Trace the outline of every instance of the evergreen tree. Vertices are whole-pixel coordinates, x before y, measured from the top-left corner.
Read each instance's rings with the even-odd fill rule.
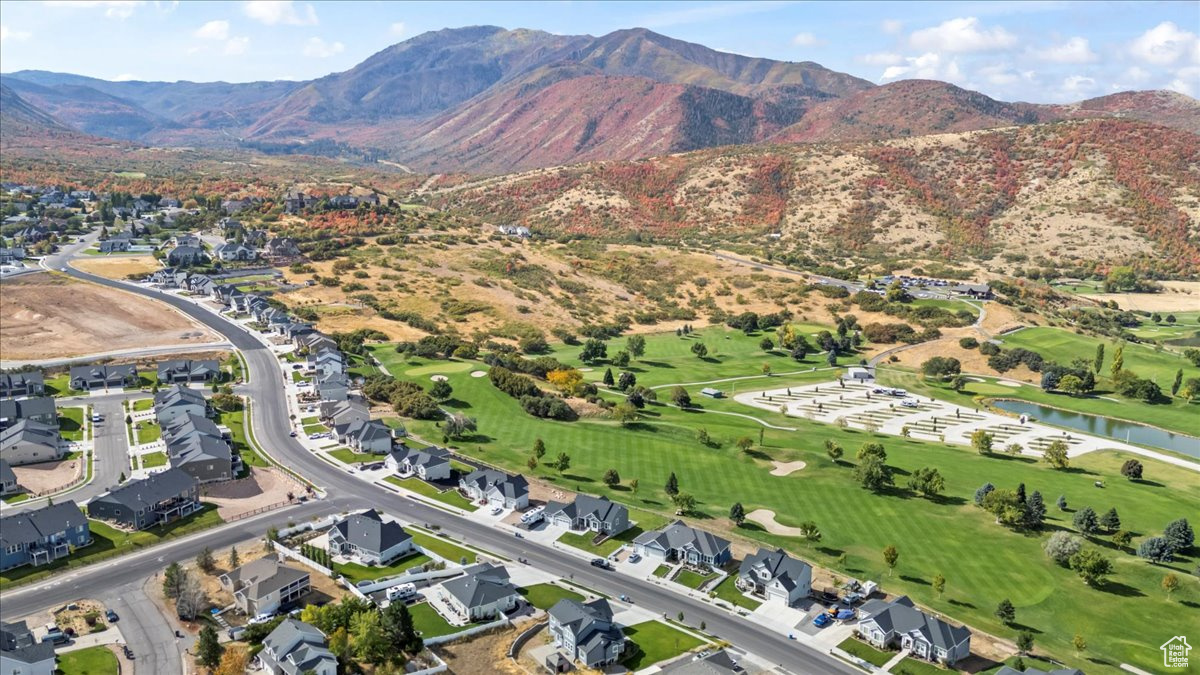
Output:
[[[1181,367],[1176,373],[1171,387],[1171,395],[1173,396],[1177,395],[1181,387],[1183,378],[1183,371]]]
[[[1040,529],[1043,523],[1047,511],[1042,496],[1039,491],[1034,491],[1029,497],[1025,505],[1025,514],[1024,523],[1027,528],[1034,529]]]
[[[1103,343],[1097,344],[1093,365],[1093,371],[1098,374],[1103,366],[1105,348]]]
[[[185,573],[177,562],[172,562],[166,568],[164,572],[163,590],[164,594],[167,598],[174,599],[178,597],[179,593],[183,586],[185,578]]]
[[[1059,495],[1059,496],[1056,501],[1056,505],[1060,511],[1067,511],[1068,505],[1065,495]]]
[[[240,557],[237,550],[235,546],[231,547],[228,560],[230,570],[237,568],[240,564]]]
[[[1073,520],[1074,526],[1083,534],[1088,535],[1097,531],[1098,527],[1098,519],[1094,510],[1090,507],[1084,507],[1075,513]]]
[[[1005,598],[998,605],[995,611],[995,616],[1007,625],[1012,624],[1015,620],[1016,613],[1015,608],[1009,599]]]
[[[1109,509],[1099,520],[1099,526],[1109,533],[1119,530],[1121,526],[1121,522],[1116,507]]]
[[[544,442],[541,438],[537,438],[534,445],[533,452],[536,457],[540,459],[544,456],[546,452],[546,448]]]
[[[741,526],[745,520],[745,513],[743,505],[739,502],[732,504],[729,514],[729,517],[736,525]]]
[[[603,384],[607,387],[613,387],[615,383],[614,377],[611,368],[606,368],[605,372],[602,379]]]
[[[671,471],[665,486],[665,491],[667,495],[673,497],[679,494],[679,487],[677,478],[675,473]]]
[[[206,547],[196,556],[196,561],[197,567],[206,573],[211,574],[215,567],[215,561],[210,548]]]
[[[1123,357],[1123,345],[1118,345],[1115,351],[1111,367],[1111,374],[1114,379],[1116,378],[1118,373],[1120,373],[1123,369],[1124,362]]]
[[[976,505],[982,505],[985,497],[991,492],[995,490],[995,487],[992,483],[988,482],[976,490],[974,497],[974,501]]]
[[[224,653],[225,649],[220,643],[215,628],[210,624],[206,624],[199,633],[196,645],[196,660],[197,664],[213,670],[219,664]]]

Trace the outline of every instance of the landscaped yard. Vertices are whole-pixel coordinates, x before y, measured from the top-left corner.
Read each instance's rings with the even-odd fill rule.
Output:
[[[868,644],[851,636],[838,645],[839,648],[875,666],[882,666],[888,662],[895,654],[894,652],[887,652],[879,650]]]
[[[731,604],[750,610],[756,609],[762,602],[750,598],[741,593],[736,587],[736,575],[731,575],[724,580],[713,589],[716,598],[723,600]]]
[[[101,645],[58,654],[56,672],[65,675],[117,675],[120,671],[117,657],[107,646]]]
[[[416,477],[402,478],[395,476],[389,476],[384,480],[389,483],[405,489],[459,508],[469,511],[476,511],[478,506],[462,495],[455,489],[442,491],[430,484]]]
[[[67,407],[58,409],[58,420],[60,427],[61,436],[66,440],[73,441],[80,441],[84,439],[84,431],[83,427],[84,413],[84,409],[80,407]]]
[[[168,456],[163,452],[154,452],[142,455],[141,454],[142,467],[148,469],[166,465],[168,462]]]
[[[406,529],[413,538],[415,544],[440,556],[450,562],[459,563],[465,560],[468,564],[476,561],[476,554],[447,540],[410,527]]]
[[[156,423],[150,420],[143,420],[135,424],[141,425],[136,430],[138,444],[145,444],[154,442],[161,438],[161,427]]]
[[[133,400],[133,411],[138,412],[147,411],[152,409],[155,401],[151,398],[144,399]]]
[[[319,416],[309,416],[301,419],[301,424],[305,426],[320,424],[320,420]]]
[[[437,637],[450,634],[464,630],[463,628],[452,626],[442,618],[429,603],[421,603],[409,607],[415,628],[423,638]]]
[[[353,583],[378,579],[402,574],[409,569],[431,561],[430,557],[420,553],[415,553],[393,562],[386,566],[368,566],[355,563],[334,563],[333,569],[344,576]]]
[[[63,373],[54,377],[49,377],[45,379],[45,394],[48,396],[60,397],[61,396],[72,396],[81,393],[74,390],[70,389],[70,380],[69,373]]]
[[[306,376],[302,375],[299,371],[292,371],[291,376],[293,383],[311,382],[313,378]]]
[[[332,457],[345,464],[355,464],[376,461],[382,459],[382,456],[376,455],[369,453],[359,453],[349,448],[339,448],[328,453]]]
[[[222,412],[218,415],[217,423],[230,429],[233,450],[241,455],[243,463],[247,466],[266,467],[270,464],[250,447],[246,433],[245,410],[238,411]]]
[[[562,599],[569,599],[582,602],[585,596],[555,584],[544,583],[534,585],[520,589],[520,592],[531,605],[543,610],[547,610]]]
[[[889,671],[897,675],[947,675],[951,673],[957,673],[958,671],[944,668],[934,664],[909,657],[902,660]]]
[[[688,569],[682,569],[676,576],[674,580],[675,582],[693,589],[698,589],[706,582],[711,579],[716,577],[717,573],[710,573],[702,575]]]
[[[661,578],[665,578],[669,574],[673,567],[664,564],[660,565],[654,570],[653,575]]]
[[[325,425],[318,423],[314,424],[303,425],[303,430],[305,434],[309,435],[328,432],[330,430]]]
[[[641,527],[635,526],[615,536],[610,537],[598,545],[593,545],[592,540],[597,536],[595,532],[588,531],[579,533],[568,531],[559,537],[559,542],[594,554],[601,557],[607,557],[624,545],[630,543],[637,536],[643,532]]]
[[[677,656],[707,644],[698,638],[658,621],[647,621],[622,629],[626,636],[636,645],[637,649],[626,655],[620,662],[632,671],[638,670]]]

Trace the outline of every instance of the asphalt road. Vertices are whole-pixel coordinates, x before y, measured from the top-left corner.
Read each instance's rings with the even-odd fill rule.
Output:
[[[251,378],[246,388],[252,402],[252,428],[257,440],[275,459],[323,486],[334,499],[321,502],[331,506],[342,502],[342,508],[377,507],[413,522],[437,525],[448,534],[509,558],[523,557],[539,569],[560,575],[612,596],[627,594],[641,607],[672,617],[683,611],[686,623],[697,626],[704,621],[707,632],[796,673],[859,673],[854,667],[789,639],[784,631],[776,633],[704,603],[643,580],[593,568],[576,558],[513,537],[499,530],[367,484],[314,456],[288,434],[292,431],[284,389],[284,375],[275,356],[247,330],[174,295],[85,273],[68,267],[67,275],[157,299],[185,312],[224,336],[244,355]],[[134,562],[127,556],[114,563],[81,570],[58,582],[66,587],[54,590],[55,600],[46,600],[50,593],[19,592],[3,595],[3,614],[17,616],[76,596],[86,584],[104,577],[107,568],[120,563],[122,579],[135,567],[143,578],[169,561],[192,557],[206,544],[215,549],[264,530],[262,523],[256,530],[229,526],[209,532],[193,547],[175,543],[153,549]],[[62,268],[73,247],[46,262],[54,269]]]

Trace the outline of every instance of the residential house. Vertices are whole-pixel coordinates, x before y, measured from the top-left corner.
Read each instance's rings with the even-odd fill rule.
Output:
[[[963,626],[955,626],[933,615],[917,609],[912,601],[906,596],[901,596],[891,601],[871,600],[862,605],[859,611],[860,619],[857,630],[870,643],[879,648],[897,648],[910,651],[912,656],[934,662],[952,665],[970,655],[971,630]]]
[[[451,469],[449,453],[448,449],[432,447],[421,450],[412,449],[402,445],[400,448],[392,452],[385,461],[385,466],[390,470],[403,475],[414,475],[424,480],[430,481],[450,479]]]
[[[521,474],[511,475],[495,469],[480,469],[460,478],[459,488],[465,492],[473,502],[486,500],[489,504],[506,508],[522,510],[528,507],[529,499],[528,481]]]
[[[34,371],[7,373],[0,373],[0,397],[40,396],[45,394],[44,375],[39,369]]]
[[[0,433],[0,459],[7,461],[10,466],[15,466],[61,460],[65,454],[65,449],[62,445],[58,427],[29,420],[20,420]]]
[[[26,250],[22,247],[0,247],[0,264],[6,265],[23,260],[26,256]]]
[[[7,460],[0,458],[0,495],[8,495],[17,492],[20,488],[17,477]]]
[[[87,518],[72,499],[63,502],[45,506],[36,510],[0,517],[0,572],[24,565],[40,566],[69,555],[72,549],[87,546],[92,542]]]
[[[23,619],[13,623],[0,621],[0,675],[53,675],[56,671],[56,652],[53,643],[36,640]]]
[[[385,520],[377,510],[372,509],[359,513],[349,515],[335,522],[328,532],[328,545],[330,553],[355,557],[367,564],[388,565],[394,560],[414,550],[413,537],[397,522],[389,518]]]
[[[711,652],[702,652],[698,654],[688,654],[663,668],[658,672],[662,675],[740,675],[746,671],[723,649]]]
[[[232,237],[237,230],[244,229],[243,223],[231,217],[224,217],[218,220],[217,225],[225,234],[226,237]]]
[[[481,563],[464,569],[465,575],[443,582],[440,586],[441,595],[459,616],[470,621],[481,621],[495,619],[517,608],[521,597],[516,587],[511,583],[509,573],[504,566]]]
[[[175,266],[188,266],[207,262],[210,259],[204,249],[198,246],[177,246],[168,253],[167,259],[168,264]]]
[[[391,429],[386,424],[379,420],[354,420],[346,424],[333,429],[339,441],[357,452],[383,455],[391,451],[393,442]]]
[[[240,458],[235,460],[230,444],[221,431],[210,419],[191,414],[182,414],[168,424],[162,424],[162,434],[171,467],[184,470],[202,483],[232,479]]]
[[[75,390],[88,391],[99,389],[120,388],[137,386],[140,381],[135,365],[131,364],[123,365],[94,365],[72,366],[69,371],[70,388]]]
[[[317,377],[316,389],[321,401],[341,401],[348,399],[350,383],[348,378],[345,374],[337,373],[331,373]]]
[[[307,197],[304,193],[297,190],[289,190],[285,195],[283,200],[285,213],[290,214],[295,214],[299,213],[305,208],[313,205],[318,201],[314,198]]]
[[[955,284],[947,287],[947,290],[953,293],[968,296],[975,299],[992,299],[994,296],[989,284]]]
[[[329,337],[319,333],[315,332],[296,337],[293,341],[298,351],[311,355],[319,354],[323,349],[337,349],[337,343]]]
[[[188,515],[200,509],[199,484],[191,475],[179,469],[172,468],[114,488],[107,493],[93,499],[88,504],[88,515],[93,518],[112,522],[125,529],[140,530],[156,525],[168,523]]]
[[[206,360],[171,360],[162,362],[158,365],[157,374],[158,382],[166,384],[197,382],[209,382],[219,379],[221,373],[218,361],[214,359]]]
[[[263,647],[257,656],[264,670],[271,675],[336,675],[338,670],[338,660],[328,648],[325,635],[313,626],[290,617],[283,620],[262,642]]]
[[[499,233],[506,236],[522,238],[529,238],[531,235],[529,228],[524,226],[510,225],[502,225],[497,228]]]
[[[544,516],[550,523],[566,527],[572,530],[583,530],[606,534],[610,536],[624,531],[630,527],[628,509],[605,498],[579,494],[572,503],[549,502],[544,511]]]
[[[187,277],[182,287],[195,295],[204,296],[211,296],[217,283],[206,275],[193,274]]]
[[[31,244],[40,242],[48,238],[52,233],[49,227],[39,223],[25,227],[12,235],[12,238],[25,246]]]
[[[164,427],[173,425],[180,417],[187,415],[193,415],[199,417],[207,417],[209,412],[208,402],[202,392],[178,384],[158,392],[154,397],[154,410],[157,421]]]
[[[290,238],[275,237],[267,240],[264,246],[264,254],[268,257],[274,259],[283,259],[292,258],[300,256],[301,252],[298,246],[294,240]]]
[[[613,611],[607,601],[602,598],[586,603],[568,599],[559,600],[549,611],[549,633],[557,647],[565,651],[571,658],[590,668],[596,668],[618,662],[625,649],[627,638],[613,620]]]
[[[308,571],[281,563],[276,556],[272,554],[245,564],[220,576],[219,581],[224,588],[233,593],[235,606],[247,616],[276,613],[281,607],[295,602],[310,591],[310,575]]]
[[[276,333],[290,340],[294,340],[298,336],[314,332],[315,330],[311,324],[303,322],[289,321],[288,323],[272,326]]]
[[[241,261],[253,261],[257,256],[257,250],[235,242],[227,242],[217,246],[214,250],[214,254],[222,261],[228,262]]]
[[[128,252],[132,246],[132,241],[128,238],[117,238],[115,237],[99,242],[99,251],[103,253]]]
[[[319,416],[323,423],[330,428],[348,424],[354,420],[370,420],[369,405],[361,395],[350,395],[343,401],[324,401],[320,403]]]
[[[645,532],[634,539],[636,552],[647,558],[668,561],[678,561],[694,566],[707,565],[711,567],[719,567],[731,559],[730,541],[707,532],[688,526],[682,521],[678,520],[666,527],[659,530]]]
[[[757,553],[743,560],[735,583],[739,589],[770,600],[779,600],[790,606],[807,597],[811,591],[812,567],[803,561],[791,557],[781,549],[773,551],[761,547]]]
[[[337,195],[329,198],[329,204],[332,208],[345,209],[354,209],[359,203],[359,199],[355,196],[348,194],[344,194],[342,195]]]
[[[320,352],[314,356],[310,355],[308,362],[311,368],[321,375],[342,374],[346,372],[345,358],[342,352],[335,349],[327,349]]]
[[[28,420],[55,427],[59,426],[54,398],[43,396],[18,399],[0,399],[0,431],[15,425],[19,420]]]

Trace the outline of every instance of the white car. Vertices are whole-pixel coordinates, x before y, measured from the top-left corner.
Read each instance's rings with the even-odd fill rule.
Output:
[[[502,507],[497,506],[491,510],[491,515],[496,516],[500,515],[503,511]]]
[[[248,624],[253,625],[269,622],[274,617],[274,613],[260,613],[253,618],[248,621]]]
[[[918,402],[913,399],[906,399],[901,401],[901,405],[905,407],[914,408],[918,407]]]

